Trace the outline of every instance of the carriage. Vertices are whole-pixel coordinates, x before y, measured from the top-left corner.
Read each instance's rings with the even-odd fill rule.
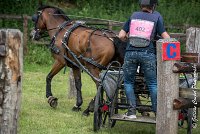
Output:
[[[128,107],[123,86],[123,74],[120,63],[123,62],[123,58],[126,45],[118,43],[122,45],[115,45],[115,41],[118,38],[114,32],[106,30],[92,28],[73,21],[65,15],[63,11],[58,8],[50,6],[44,6],[44,5],[38,8],[37,13],[33,15],[32,19],[35,25],[33,32],[33,39],[37,40],[43,37],[42,35],[47,31],[51,39],[49,46],[55,61],[50,72],[49,73],[46,78],[46,97],[51,107],[57,107],[57,98],[53,96],[51,89],[51,82],[53,77],[65,66],[71,67],[73,71],[77,93],[76,102],[75,106],[71,109],[74,111],[79,111],[83,102],[81,90],[81,70],[85,71],[89,75],[90,75],[98,87],[98,90],[95,98],[94,121],[94,131],[99,130],[103,126],[115,127],[114,126],[117,120],[150,123],[155,124],[157,119],[148,113],[152,111],[151,107],[151,103],[149,100],[150,95],[146,86],[142,73],[139,69],[136,78],[136,87],[137,109],[141,116],[134,120],[126,119],[120,111],[124,112]],[[186,119],[187,121],[187,126],[188,132],[191,132],[192,124],[192,113],[191,109],[184,109],[180,111],[180,126],[182,127]],[[107,70],[100,74],[100,71],[107,68],[107,64],[111,63]],[[89,115],[89,111],[87,108],[84,112],[85,115]],[[120,65],[117,67],[112,68],[112,63]],[[180,83],[189,83],[188,80],[184,80]],[[113,61],[117,59],[119,63]],[[191,84],[184,84],[189,86],[190,88]],[[101,80],[98,79],[99,73]]]
[[[137,107],[136,108],[138,112],[137,114],[137,118],[135,119],[130,119],[125,117],[124,114],[128,108],[128,104],[126,98],[125,92],[123,84],[123,73],[122,69],[119,63],[119,67],[113,67],[111,63],[107,70],[102,72],[100,75],[101,81],[98,87],[98,89],[95,100],[94,112],[93,129],[95,131],[97,131],[103,127],[110,128],[114,127],[117,121],[123,121],[136,122],[143,123],[156,124],[156,115],[152,114],[152,111],[150,98],[150,94],[145,84],[145,79],[144,79],[142,71],[138,68],[135,84],[135,89]],[[179,112],[178,123],[178,127],[187,129],[187,134],[192,133],[192,122],[193,124],[192,116],[192,112],[193,112],[191,108],[187,109],[181,109]],[[184,77],[180,77],[179,82],[180,80],[180,87],[191,87],[193,82],[193,78],[191,74],[184,74]]]

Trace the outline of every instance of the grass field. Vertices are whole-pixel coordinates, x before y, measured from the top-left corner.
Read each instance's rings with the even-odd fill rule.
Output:
[[[52,82],[52,91],[55,97],[58,97],[58,105],[56,109],[51,108],[47,102],[45,95],[45,79],[51,67],[40,66],[34,65],[26,65],[25,63],[24,67],[22,97],[22,101],[20,117],[19,124],[19,131],[18,129],[19,134],[93,134],[93,113],[88,117],[82,116],[82,112],[72,112],[71,109],[75,103],[75,99],[67,99],[68,90],[69,86],[68,85],[68,69],[65,75],[62,70],[58,75],[56,75]],[[155,125],[145,124],[141,123],[125,122],[117,122],[114,128],[111,129],[105,128],[97,133],[103,134],[107,134],[111,133],[116,134],[155,134]],[[92,99],[96,92],[95,86],[91,79],[83,72],[82,81],[83,81],[82,85],[82,89],[84,102],[82,108],[84,110],[91,99]],[[200,129],[200,125],[199,120],[198,127],[192,132],[195,134],[199,134]],[[179,129],[179,134],[185,134],[187,130],[183,129]]]

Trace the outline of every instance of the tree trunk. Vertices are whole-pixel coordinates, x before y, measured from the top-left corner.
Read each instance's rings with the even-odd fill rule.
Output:
[[[19,30],[13,29],[4,29],[0,30],[0,46],[1,51],[0,60],[0,133],[3,134],[16,134],[17,132],[18,121],[20,108],[21,100],[22,75],[23,61],[23,39],[22,34]]]

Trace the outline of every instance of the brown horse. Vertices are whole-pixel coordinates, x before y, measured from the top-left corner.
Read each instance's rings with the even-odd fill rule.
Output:
[[[102,69],[106,69],[109,63],[117,58],[123,64],[123,54],[119,52],[121,48],[118,47],[116,48],[113,43],[113,39],[119,41],[114,33],[108,30],[98,29],[86,26],[82,24],[75,22],[71,20],[66,16],[65,16],[63,11],[58,8],[50,6],[42,6],[37,9],[37,14],[33,15],[32,19],[35,24],[35,28],[33,34],[33,38],[37,40],[41,38],[44,31],[47,31],[51,39],[51,42],[49,46],[51,50],[53,57],[55,61],[51,70],[46,78],[46,96],[51,107],[57,107],[57,98],[53,96],[51,89],[51,80],[61,69],[67,65],[72,68],[75,81],[76,91],[77,89],[76,105],[71,109],[74,111],[78,111],[83,103],[81,89],[81,70],[82,70],[89,74],[92,78],[98,87],[99,79],[99,74]],[[88,108],[84,114],[88,115]],[[125,45],[121,47],[123,51]]]

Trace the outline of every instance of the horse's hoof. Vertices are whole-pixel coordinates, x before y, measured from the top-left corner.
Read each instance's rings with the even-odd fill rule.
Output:
[[[87,109],[81,114],[84,116],[89,116],[90,114],[90,113]]]
[[[58,103],[57,101],[58,99],[52,96],[51,96],[49,97],[48,98],[48,102],[51,107],[56,108]]]
[[[78,112],[81,111],[81,107],[75,106],[72,108],[72,111]]]

